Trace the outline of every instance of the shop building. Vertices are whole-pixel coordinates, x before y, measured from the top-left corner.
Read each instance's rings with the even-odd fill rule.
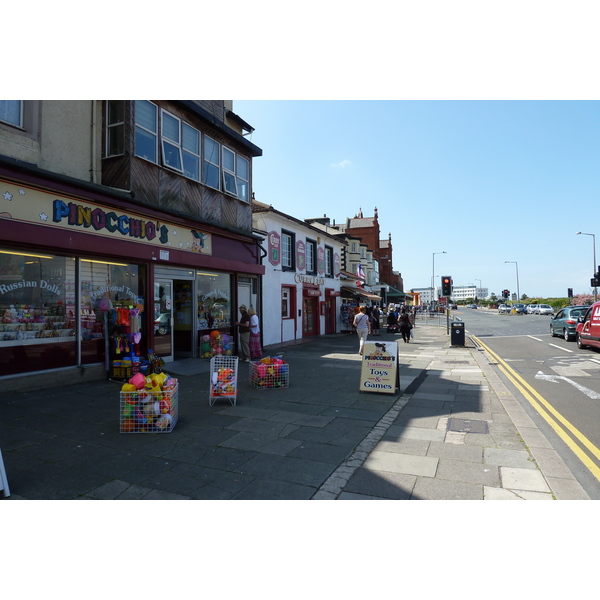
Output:
[[[243,136],[253,129],[233,112],[229,101],[0,101],[0,379],[4,389],[34,389],[73,380],[123,375],[120,364],[153,350],[167,362],[204,355],[203,338],[216,330],[230,341],[228,351],[236,354],[238,304],[260,306],[260,279],[265,269],[260,263],[260,238],[252,232],[252,160],[263,152]]]
[[[340,305],[340,265],[343,243],[336,236],[310,224],[275,209],[271,206],[254,200],[252,204],[254,231],[265,238],[264,246],[266,253],[263,260],[265,271],[263,279],[263,317],[261,329],[265,346],[298,340],[340,331],[339,309]]]

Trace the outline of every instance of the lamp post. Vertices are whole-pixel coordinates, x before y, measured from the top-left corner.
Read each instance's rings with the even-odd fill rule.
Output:
[[[476,278],[475,277],[475,281],[479,281],[479,288],[481,291],[482,287],[481,280]],[[476,297],[477,295],[477,290],[476,292]]]
[[[431,285],[432,283],[431,290],[431,300],[432,308],[434,305],[434,289],[435,267],[435,255],[438,254],[446,254],[446,250],[441,252],[435,252],[433,253],[432,276]]]
[[[517,302],[520,302],[520,295],[519,284],[518,267],[518,263],[515,261],[505,261],[505,263],[514,263],[516,267],[516,271],[517,291]]]
[[[596,259],[595,234],[580,232],[576,232],[576,235],[587,235],[592,236],[593,240],[593,255],[594,265],[593,269],[594,279],[597,268]],[[597,286],[595,286],[594,289],[594,301],[596,302],[598,298],[597,291]]]

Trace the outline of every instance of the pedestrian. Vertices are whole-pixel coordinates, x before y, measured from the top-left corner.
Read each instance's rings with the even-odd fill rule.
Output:
[[[387,333],[397,333],[397,320],[396,313],[391,305],[388,310],[387,323]]]
[[[407,311],[403,310],[398,320],[400,331],[402,335],[403,341],[408,344],[410,340],[410,335],[412,327],[410,320],[410,317]]]
[[[359,313],[357,313],[354,319],[353,324],[356,328],[357,334],[359,338],[359,355],[363,355],[364,342],[366,341],[367,337],[371,330],[369,318],[366,313],[366,306],[361,306],[359,309]]]
[[[241,318],[236,323],[239,329],[239,334],[241,349],[241,359],[245,362],[250,362],[250,356],[249,342],[250,334],[250,316],[247,311],[247,307],[243,304],[239,306],[239,311],[241,314]]]
[[[374,336],[380,336],[380,323],[381,313],[379,307],[375,306],[372,311],[371,318],[371,325],[372,331]]]
[[[259,319],[254,308],[252,307],[248,310],[248,314],[250,317],[250,330],[249,343],[250,359],[260,359],[262,356],[262,351],[260,339],[260,334]]]

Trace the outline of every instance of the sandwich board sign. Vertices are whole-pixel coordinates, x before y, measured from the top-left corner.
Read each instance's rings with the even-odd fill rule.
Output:
[[[364,342],[360,383],[360,391],[394,394],[400,386],[398,364],[398,346],[397,342]]]

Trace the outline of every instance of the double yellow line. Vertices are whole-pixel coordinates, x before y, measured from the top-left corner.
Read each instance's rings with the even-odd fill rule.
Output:
[[[508,364],[475,336],[471,335],[484,350],[497,361],[500,369],[559,436],[593,475],[600,481],[600,468],[584,451],[577,443],[576,439],[600,462],[600,451],[594,444],[566,419],[547,401],[533,388],[516,373]]]

